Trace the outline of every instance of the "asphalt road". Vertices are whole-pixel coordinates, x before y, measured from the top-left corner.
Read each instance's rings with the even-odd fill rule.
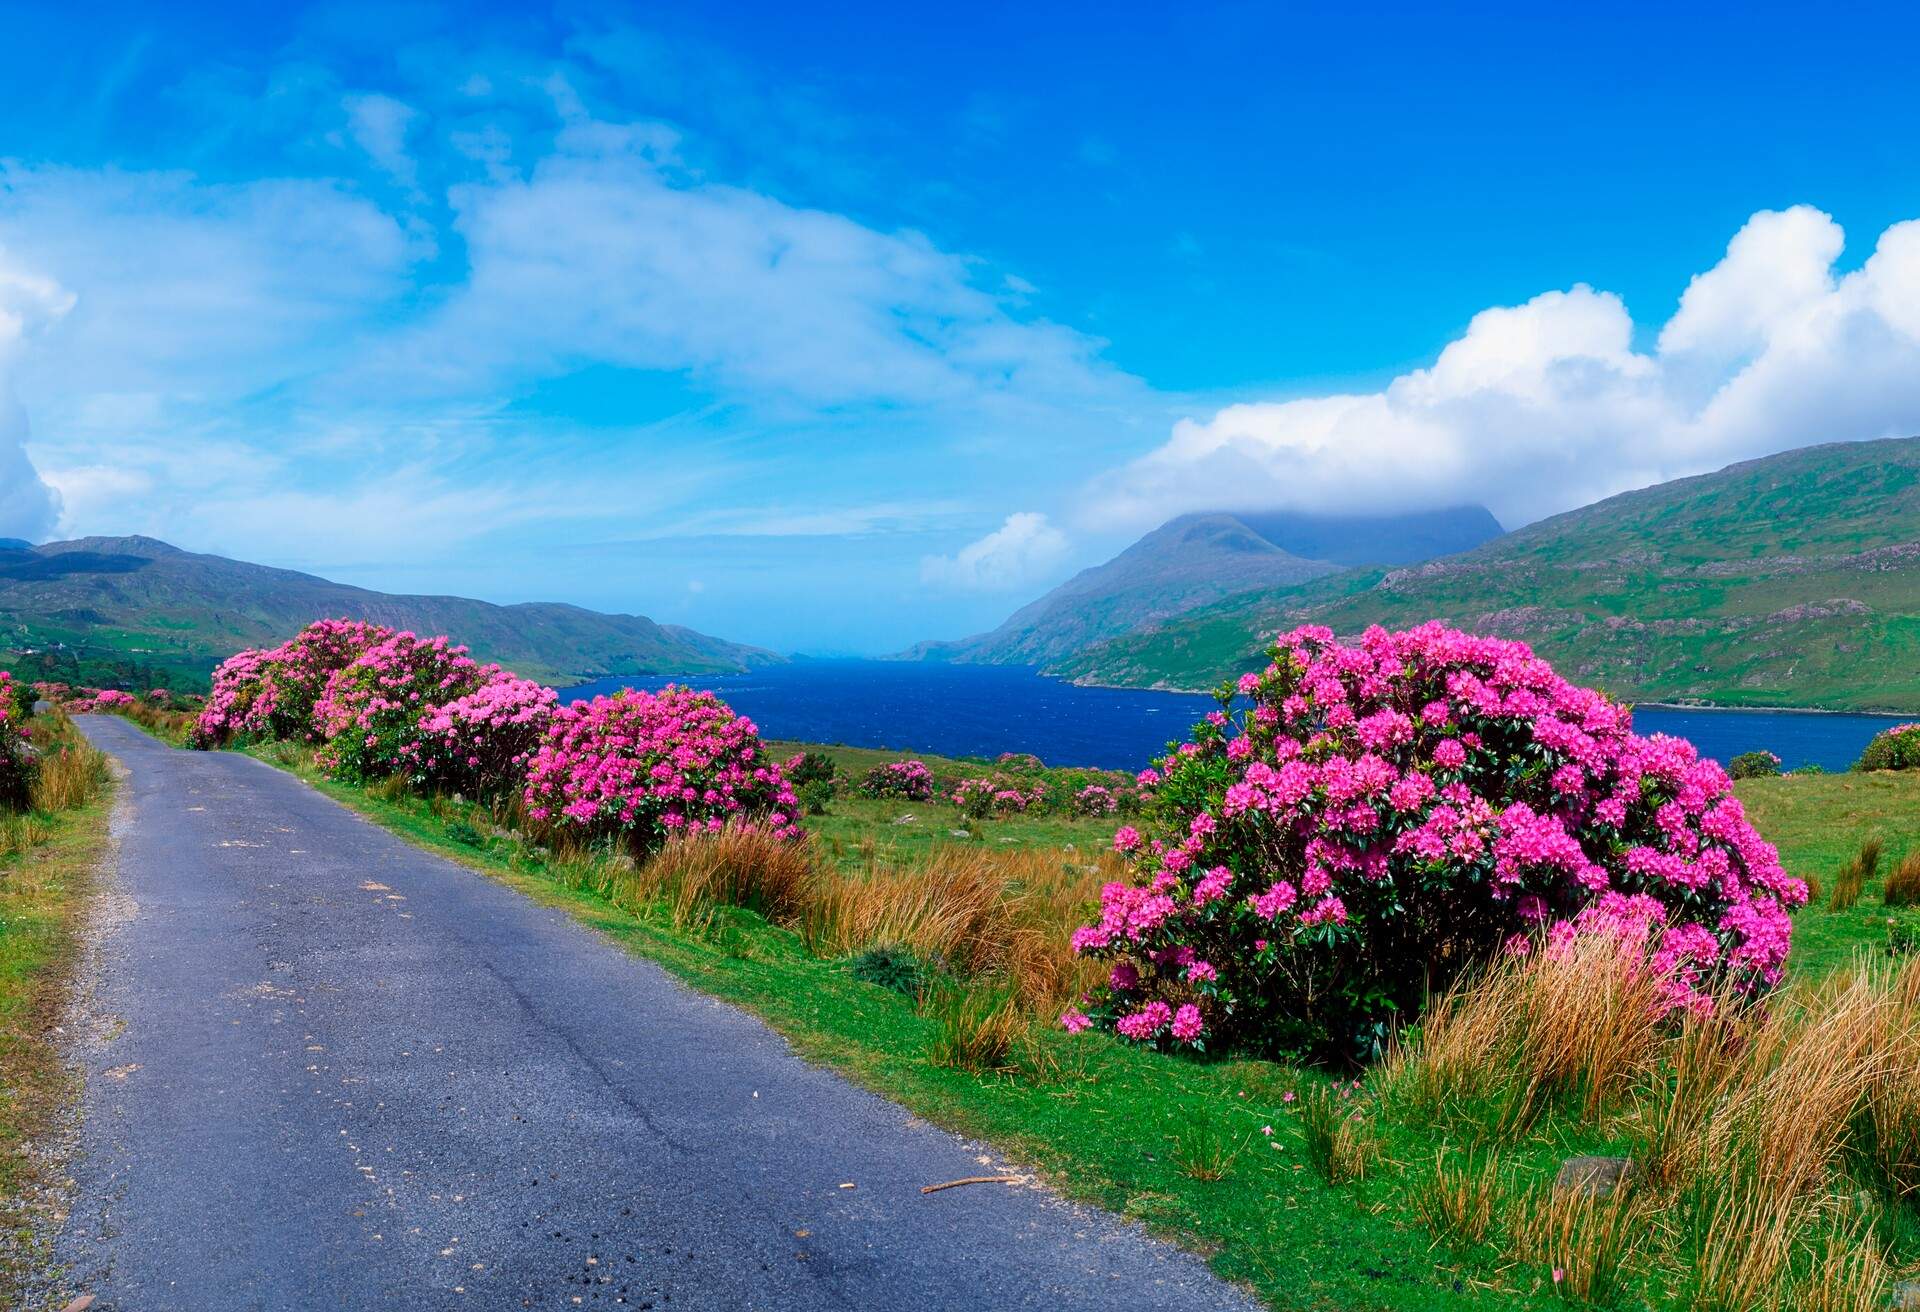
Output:
[[[1239,1309],[1257,1306],[1194,1260],[1108,1215],[1063,1203],[1039,1188],[984,1185],[922,1196],[920,1185],[982,1173],[988,1152],[800,1060],[758,1020],[692,991],[574,922],[462,867],[408,846],[285,774],[240,755],[173,752],[115,717],[84,717],[85,733],[131,771],[123,790],[117,884],[124,911],[97,947],[92,1005],[109,1037],[89,1048],[74,1202],[57,1250],[98,1311],[345,1308],[968,1309]]]

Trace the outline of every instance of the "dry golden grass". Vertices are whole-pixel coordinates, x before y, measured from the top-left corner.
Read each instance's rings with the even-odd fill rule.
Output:
[[[1686,1305],[1690,1312],[1761,1312],[1782,1307],[1787,1273],[1801,1233],[1812,1218],[1813,1207],[1807,1198],[1766,1188],[1751,1179],[1730,1180],[1715,1188],[1702,1185],[1694,1206],[1694,1230]]]
[[[1907,853],[1888,875],[1883,893],[1883,900],[1888,907],[1920,904],[1920,847]]]
[[[922,862],[892,864],[870,854],[863,868],[823,871],[810,890],[800,924],[810,950],[825,957],[847,955],[875,945],[897,945],[962,976],[1003,976],[1024,1005],[1040,1010],[1073,995],[1097,978],[1097,968],[1071,954],[1058,905],[1070,899],[1078,904],[1092,897],[1098,877],[1062,873],[1059,858],[1033,851],[1003,853],[948,846]]]
[[[1876,875],[1882,854],[1882,841],[1876,837],[1864,840],[1856,853],[1836,875],[1829,902],[1830,909],[1836,911],[1849,910],[1856,905],[1866,886]]]
[[[1656,1190],[1672,1192],[1699,1170],[1702,1147],[1702,1130],[1750,1055],[1748,1029],[1732,999],[1718,999],[1711,1013],[1684,1015],[1667,1045],[1660,1078],[1650,1084],[1640,1110],[1642,1137],[1635,1157],[1644,1179]]]
[[[1472,985],[1455,991],[1432,1006],[1415,1040],[1391,1057],[1385,1085],[1429,1118],[1474,1124],[1496,1138],[1522,1126],[1554,1101],[1568,1100],[1591,1119],[1653,1067],[1661,1049],[1660,984],[1640,949],[1605,934],[1579,938],[1565,951],[1501,960]]]
[[[34,725],[36,740],[42,753],[32,786],[30,804],[35,811],[60,812],[76,809],[96,797],[104,786],[108,777],[105,757],[86,742],[66,717],[55,714],[36,718]]]
[[[1887,1262],[1859,1225],[1834,1236],[1829,1221],[1856,1196],[1860,1167],[1896,1200],[1920,1192],[1920,960],[1899,965],[1863,961],[1817,984],[1799,984],[1755,1006],[1730,993],[1705,1014],[1660,1019],[1660,989],[1637,949],[1596,935],[1561,954],[1504,962],[1432,1007],[1427,1021],[1382,1072],[1384,1105],[1410,1124],[1467,1128],[1470,1142],[1513,1138],[1549,1105],[1633,1138],[1638,1197],[1603,1200],[1548,1192],[1518,1202],[1511,1218],[1517,1256],[1558,1269],[1561,1297],[1603,1302],[1619,1293],[1629,1268],[1666,1271],[1694,1312],[1779,1308],[1864,1309],[1856,1287],[1885,1288]],[[1448,1167],[1444,1152],[1432,1176],[1413,1187],[1412,1204],[1434,1236],[1468,1245],[1486,1233],[1498,1187],[1492,1168]],[[1327,1178],[1339,1122],[1308,1110],[1308,1156]]]
[[[1501,1194],[1498,1158],[1490,1153],[1476,1163],[1468,1159],[1456,1165],[1449,1161],[1450,1155],[1444,1147],[1436,1155],[1433,1174],[1417,1185],[1411,1197],[1415,1211],[1434,1238],[1455,1247],[1470,1247],[1487,1241],[1493,1230]]]
[[[1796,1289],[1791,1304],[1796,1312],[1882,1312],[1890,1306],[1891,1273],[1884,1252],[1870,1226],[1861,1221],[1830,1233],[1806,1280]]]
[[[1647,1229],[1646,1217],[1630,1189],[1622,1188],[1602,1197],[1583,1190],[1543,1191],[1519,1201],[1511,1222],[1517,1246],[1523,1258],[1549,1267],[1554,1287],[1561,1297],[1595,1304],[1610,1304],[1619,1294],[1632,1253]]]
[[[1915,967],[1892,972],[1883,967],[1862,966],[1792,996],[1777,999],[1747,1037],[1743,1059],[1702,1130],[1702,1171],[1734,1169],[1752,1174],[1765,1193],[1791,1198],[1809,1194],[1823,1184],[1847,1143],[1850,1127],[1870,1090],[1887,1068],[1896,1034],[1897,996],[1911,990]]]

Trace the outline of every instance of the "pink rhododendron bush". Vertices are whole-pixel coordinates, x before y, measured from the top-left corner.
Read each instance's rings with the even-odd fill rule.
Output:
[[[428,639],[401,631],[372,646],[333,674],[314,706],[314,723],[325,742],[314,759],[325,772],[341,780],[366,781],[399,773],[423,780],[429,773],[424,721],[431,711],[472,694],[499,676],[498,666],[481,666],[468,655],[468,649],[441,635]]]
[[[1226,1047],[1335,1060],[1365,1059],[1462,971],[1503,951],[1553,951],[1579,934],[1602,930],[1644,941],[1671,1005],[1703,1006],[1716,986],[1758,991],[1778,980],[1790,941],[1789,910],[1808,896],[1747,821],[1724,770],[1681,739],[1633,734],[1629,711],[1597,692],[1567,683],[1522,643],[1476,637],[1433,624],[1400,634],[1373,629],[1351,647],[1310,626],[1280,638],[1266,671],[1241,678],[1250,709],[1216,713],[1156,770],[1146,832],[1123,826],[1114,843],[1136,859],[1136,879],[1105,886],[1098,921],[1074,932],[1074,950],[1113,962],[1108,986],[1062,1019],[1071,1030],[1099,1024],[1134,1042],[1167,1047]]]
[[[795,797],[779,765],[768,757],[753,721],[738,715],[713,693],[670,686],[656,693],[629,689],[555,710],[547,734],[528,766],[525,803],[531,817],[590,839],[617,839],[641,859],[673,834],[701,831],[717,832],[732,824],[757,824],[784,838],[798,837]]]
[[[80,713],[94,713],[113,714],[125,711],[137,704],[137,698],[123,690],[96,690],[90,698],[73,704],[71,709]]]
[[[193,730],[193,745],[210,748],[234,741],[304,739],[317,737],[315,707],[334,675],[372,647],[395,636],[393,629],[349,618],[316,620],[278,648],[245,650],[226,660],[214,672],[212,692]]]
[[[923,762],[912,759],[873,766],[862,778],[860,789],[865,796],[876,798],[895,798],[912,801],[927,801],[933,797],[934,781],[931,773]]]
[[[31,732],[27,724],[27,708],[21,686],[6,672],[0,670],[0,808],[24,809],[29,802],[36,763],[36,757],[30,742]]]
[[[477,690],[427,710],[420,723],[421,758],[415,781],[480,799],[492,800],[520,788],[526,776],[526,769],[547,732],[557,705],[557,695],[550,689],[506,671],[496,671]]]

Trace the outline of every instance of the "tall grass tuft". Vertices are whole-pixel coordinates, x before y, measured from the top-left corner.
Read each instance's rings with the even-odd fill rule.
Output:
[[[1830,910],[1840,911],[1852,909],[1877,872],[1883,849],[1881,840],[1875,836],[1863,840],[1855,855],[1836,874],[1829,902]]]
[[[1690,1312],[1758,1312],[1781,1308],[1787,1278],[1799,1234],[1812,1217],[1812,1206],[1806,1198],[1773,1190],[1750,1178],[1716,1187],[1702,1179],[1688,1203],[1691,1237],[1684,1307]]]
[[[1915,847],[1906,854],[1887,876],[1883,896],[1884,903],[1890,907],[1920,904],[1920,847]]]
[[[794,924],[808,908],[820,875],[819,856],[810,841],[786,842],[765,830],[750,826],[734,826],[712,833],[674,837],[635,871],[613,875],[615,902],[666,904],[676,925],[694,924],[719,907],[738,907],[758,913],[774,924]]]
[[[1591,1120],[1654,1066],[1660,1049],[1660,983],[1640,947],[1605,933],[1578,937],[1563,950],[1497,961],[1482,977],[1433,1004],[1419,1032],[1390,1058],[1384,1085],[1419,1118],[1472,1127],[1481,1138],[1498,1140],[1520,1130],[1551,1104],[1565,1102]]]
[[[1172,1159],[1184,1175],[1196,1180],[1210,1182],[1226,1179],[1248,1142],[1246,1136],[1235,1137],[1204,1113],[1186,1114],[1175,1130]]]
[[[934,1066],[976,1073],[1012,1071],[1015,1046],[1031,1021],[1019,1007],[1017,995],[1006,985],[942,982],[923,991],[921,1008],[935,1026],[928,1047],[928,1058]]]
[[[1890,1306],[1891,1273],[1884,1252],[1871,1227],[1862,1221],[1834,1229],[1828,1236],[1806,1279],[1799,1284],[1790,1303],[1796,1312],[1882,1312]]]
[[[1489,1153],[1477,1161],[1469,1157],[1455,1166],[1444,1146],[1436,1155],[1433,1172],[1416,1185],[1411,1198],[1415,1212],[1436,1240],[1458,1249],[1469,1248],[1487,1242],[1494,1228],[1500,1194],[1498,1157]]]
[[[1623,1187],[1603,1196],[1582,1190],[1536,1192],[1516,1205],[1512,1222],[1515,1237],[1524,1256],[1550,1268],[1553,1292],[1564,1300],[1605,1305],[1617,1301],[1624,1288],[1627,1264],[1646,1227],[1646,1218],[1630,1189]]]
[[[108,780],[106,757],[88,744],[68,717],[56,714],[39,717],[34,721],[35,740],[41,754],[32,784],[29,803],[32,809],[43,812],[62,812],[83,806],[98,796]]]
[[[1309,1166],[1327,1184],[1337,1186],[1365,1178],[1377,1154],[1378,1144],[1359,1107],[1332,1086],[1320,1085],[1302,1093],[1300,1119]]]

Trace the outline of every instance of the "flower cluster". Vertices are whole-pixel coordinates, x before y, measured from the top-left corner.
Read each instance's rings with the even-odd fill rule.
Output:
[[[137,698],[123,690],[96,690],[89,699],[72,704],[71,709],[81,713],[96,713],[113,714],[125,711],[137,704]]]
[[[869,770],[861,779],[860,790],[865,796],[876,798],[896,798],[909,801],[926,801],[932,798],[934,790],[933,776],[923,762],[913,759],[909,759],[876,766]]]
[[[722,830],[730,823],[760,825],[784,838],[796,837],[795,797],[778,764],[768,759],[753,721],[737,715],[713,693],[670,686],[656,693],[628,689],[554,711],[549,731],[528,766],[525,800],[529,815],[593,838],[619,837],[637,857],[644,857],[675,833]]]
[[[29,804],[36,759],[31,743],[31,731],[27,724],[26,691],[7,673],[0,670],[0,809],[23,809]]]
[[[482,666],[444,635],[426,639],[401,631],[367,649],[331,676],[313,708],[313,721],[324,742],[315,761],[334,778],[362,782],[398,773],[422,780],[428,773],[423,719],[435,709],[468,696],[499,676],[498,666]]]
[[[1111,789],[1100,785],[1088,785],[1077,792],[1074,797],[1074,809],[1077,814],[1088,816],[1101,816],[1114,814],[1119,808],[1119,800]]]
[[[1340,644],[1326,628],[1302,627],[1278,640],[1266,671],[1244,675],[1236,689],[1251,707],[1213,715],[1154,769],[1150,832],[1122,827],[1114,846],[1137,861],[1137,880],[1106,885],[1098,919],[1074,932],[1074,950],[1114,961],[1107,986],[1072,1014],[1139,1042],[1199,1047],[1209,1042],[1346,1060],[1366,1057],[1460,971],[1502,949],[1518,952],[1594,929],[1635,933],[1653,946],[1677,1004],[1700,1005],[1716,983],[1757,990],[1777,981],[1790,942],[1790,911],[1808,896],[1747,821],[1725,771],[1681,739],[1635,736],[1627,709],[1562,679],[1522,643],[1477,637],[1432,624],[1400,634],[1372,628],[1356,645]]]
[[[428,709],[419,722],[420,752],[413,781],[481,799],[493,799],[511,792],[524,782],[526,768],[546,733],[557,705],[557,696],[551,689],[503,670],[496,670],[474,691]]]
[[[1870,742],[1855,768],[1862,771],[1920,769],[1920,723],[1907,723],[1881,731]]]
[[[278,648],[244,650],[225,661],[214,673],[212,692],[196,723],[192,738],[196,746],[211,748],[233,741],[319,738],[314,709],[333,675],[374,646],[395,636],[393,629],[352,619],[323,619],[310,624]]]

